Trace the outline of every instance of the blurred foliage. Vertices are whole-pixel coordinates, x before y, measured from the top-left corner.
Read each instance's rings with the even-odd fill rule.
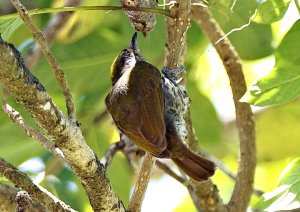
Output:
[[[268,0],[261,3],[258,8],[258,13],[254,20],[255,22],[260,23],[267,24],[272,23],[278,21],[283,17],[287,10],[291,1],[292,0]]]
[[[4,40],[7,40],[14,32],[23,22],[22,22],[21,18],[10,18],[12,19],[4,20],[0,20],[0,29],[1,35]]]
[[[119,52],[127,46],[134,31],[122,11],[81,11],[76,13],[60,33],[57,41],[53,44],[52,49],[59,63],[65,72],[74,96],[81,128],[89,145],[101,158],[110,144],[118,140],[118,134],[109,116],[105,116],[99,121],[95,121],[95,117],[99,116],[105,112],[104,99],[111,86],[109,78],[110,65]],[[262,105],[276,104],[286,102],[298,96],[299,60],[299,20],[288,31],[284,37],[279,35],[278,23],[287,23],[285,17],[289,12],[290,0],[267,0],[260,4],[254,0],[245,1],[239,0],[210,0],[208,5],[225,33],[230,32],[229,38],[243,60],[247,82],[266,72],[262,61],[267,56],[275,56],[276,64],[274,70],[255,85],[262,89],[261,96],[251,96],[251,103]],[[238,151],[238,138],[234,121],[234,110],[231,98],[229,83],[220,60],[197,24],[193,23],[188,32],[188,45],[186,57],[187,79],[188,92],[191,99],[191,111],[194,128],[198,136],[201,147],[216,156],[233,171],[237,171]],[[265,191],[271,191],[276,187],[278,178],[289,160],[300,155],[299,135],[300,127],[299,123],[300,115],[299,103],[297,99],[284,105],[269,107],[259,110],[255,116],[257,127],[257,142],[258,162],[255,186]],[[0,113],[0,156],[17,166],[33,158],[41,158],[45,168],[36,172],[27,172],[38,182],[74,208],[80,211],[90,211],[88,200],[82,187],[69,168],[61,164],[35,141],[27,137],[23,130],[16,127],[4,113]],[[156,27],[146,38],[139,35],[138,41],[141,52],[149,62],[160,68],[163,67],[165,38],[164,29],[164,17],[159,15]],[[108,170],[108,173],[114,188],[124,203],[128,204],[129,194],[134,182],[134,174],[128,162],[122,154],[117,154]],[[24,25],[18,19],[0,20],[0,30],[2,37],[15,45],[25,55],[32,42],[32,37]],[[42,58],[39,63],[32,71],[46,88],[56,104],[66,113],[64,99],[57,82],[46,61]],[[229,199],[235,183],[218,169],[213,179],[225,203]],[[63,1],[25,1],[29,8],[61,6]],[[16,103],[12,96],[7,99],[31,125],[37,128],[33,120],[23,107]],[[192,200],[188,197],[181,202],[174,202],[180,206],[175,211],[195,211]],[[34,20],[40,28],[44,28],[53,14],[34,15]],[[14,12],[8,0],[0,0],[0,15]],[[88,0],[83,2],[84,5],[117,5],[117,1],[104,1]],[[267,206],[269,199],[260,199],[258,205]],[[254,196],[251,203],[253,206],[257,202],[258,198]],[[289,172],[299,174],[298,168]],[[275,38],[281,43],[275,46]],[[6,181],[0,177],[1,182]]]
[[[270,24],[265,24],[251,23],[251,21],[255,15],[255,12],[259,6],[259,2],[255,0],[241,1],[232,1],[214,0],[209,1],[209,5],[211,5],[213,14],[216,19],[225,33],[230,33],[228,37],[236,49],[242,59],[258,59],[269,55],[273,53],[272,38],[272,33]]]
[[[300,159],[298,158],[290,163],[285,169],[279,179],[278,187],[272,191],[264,194],[260,200],[254,207],[261,210],[271,211],[278,210],[287,211],[300,208]]]
[[[244,96],[243,100],[255,105],[264,106],[269,105],[280,104],[285,103],[299,96],[300,94],[300,71],[299,67],[300,63],[300,44],[296,41],[300,36],[300,21],[298,20],[287,33],[282,40],[275,52],[275,56],[276,62],[274,69],[266,76],[260,79],[249,89],[248,93]]]

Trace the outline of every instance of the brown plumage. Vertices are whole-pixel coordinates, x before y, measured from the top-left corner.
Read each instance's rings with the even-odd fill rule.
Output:
[[[190,151],[182,142],[176,131],[176,129],[171,121],[166,120],[164,115],[165,109],[162,82],[162,77],[158,69],[154,66],[144,61],[143,57],[139,54],[136,48],[136,33],[129,48],[123,50],[115,60],[112,66],[112,70],[111,77],[113,86],[111,91],[107,96],[105,100],[107,108],[119,130],[123,133],[142,149],[157,157],[164,158],[170,158],[185,172],[192,178],[198,181],[205,180],[209,177],[214,174],[215,168],[214,163]]]

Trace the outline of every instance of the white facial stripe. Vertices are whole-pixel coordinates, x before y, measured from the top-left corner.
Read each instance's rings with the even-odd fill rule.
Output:
[[[133,53],[131,53],[129,58],[126,59],[124,66],[122,70],[122,74],[123,74],[127,71],[130,70],[132,70],[136,63],[136,61],[135,57]]]

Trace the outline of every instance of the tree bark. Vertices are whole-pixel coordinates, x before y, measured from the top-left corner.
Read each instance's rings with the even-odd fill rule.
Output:
[[[10,92],[15,95],[17,101],[24,105],[40,128],[63,153],[66,160],[79,179],[86,191],[94,211],[125,211],[123,204],[113,190],[103,165],[99,162],[95,154],[88,146],[79,127],[70,123],[59,108],[55,104],[47,93],[43,85],[30,72],[25,66],[19,52],[11,45],[6,43],[0,38],[0,79]]]

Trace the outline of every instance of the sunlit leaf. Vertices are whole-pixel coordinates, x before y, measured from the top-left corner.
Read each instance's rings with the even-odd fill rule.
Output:
[[[77,11],[79,12],[75,12],[68,22],[59,34],[58,38],[63,41],[66,42],[73,42],[87,35],[91,32],[97,27],[99,27],[99,25],[103,20],[104,15],[105,17],[105,12],[103,11]],[[94,0],[87,0],[82,3],[82,6],[91,5],[95,6],[100,4],[102,6],[106,5],[107,1],[105,0],[100,1]]]
[[[0,32],[1,36],[4,40],[8,40],[8,39],[14,32],[23,22],[22,21],[18,16],[17,18],[13,18],[9,19],[0,20]]]
[[[240,22],[241,23],[238,28],[233,27],[228,27],[229,31],[236,29],[239,29],[231,33],[228,37],[236,49],[242,59],[246,59],[251,60],[262,58],[268,56],[273,53],[274,49],[272,45],[272,33],[270,25],[257,24],[253,22],[247,26],[248,23],[244,23]],[[239,27],[242,27],[246,26],[240,30]]]
[[[242,101],[245,101],[254,105],[262,106],[276,104],[280,104],[285,103],[295,98],[300,95],[300,56],[300,44],[299,40],[300,36],[300,21],[298,20],[292,27],[283,39],[275,54],[276,59],[276,63],[274,69],[266,76],[260,79],[259,79],[257,83],[250,87],[248,91],[242,99]]]
[[[272,46],[272,33],[270,25],[260,24],[255,23],[250,21],[252,20],[258,5],[257,1],[253,0],[243,1],[234,1],[234,4],[226,4],[223,2],[233,2],[231,1],[214,0],[210,2],[210,6],[209,6],[212,11],[214,16],[234,46],[239,55],[243,59],[250,59],[250,60],[262,58],[272,54],[274,50]]]
[[[279,180],[279,185],[289,185],[294,184],[300,182],[300,158],[293,160],[286,168],[283,172]],[[299,191],[300,193],[300,189],[299,187]]]
[[[291,162],[283,172],[279,182],[279,186],[271,192],[265,193],[259,201],[255,206],[255,208],[262,210],[268,211],[291,210],[295,209],[300,208],[300,194],[299,196],[300,190],[300,157]]]
[[[291,1],[292,0],[267,0],[259,5],[258,7],[258,11],[257,15],[254,20],[255,22],[260,23],[267,24],[278,21],[283,17],[287,10]]]
[[[262,162],[266,162],[282,160],[289,157],[297,157],[300,153],[299,135],[300,127],[300,118],[299,101],[293,101],[289,103],[282,105],[272,107],[262,113],[256,115],[256,121],[257,143],[257,157],[258,161]]]

